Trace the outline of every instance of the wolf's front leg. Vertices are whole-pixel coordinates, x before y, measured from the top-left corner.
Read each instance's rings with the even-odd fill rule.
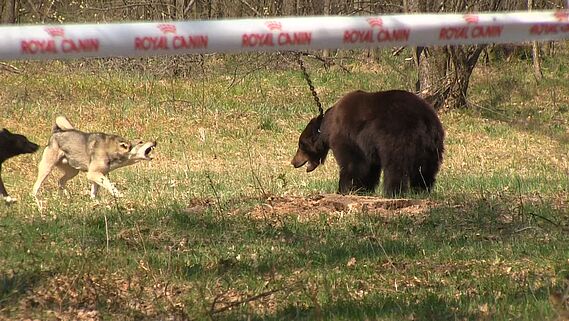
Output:
[[[87,175],[88,180],[104,188],[110,192],[114,197],[122,197],[122,194],[108,178],[103,173],[97,172],[88,172]],[[92,185],[91,194],[91,198],[95,198],[99,188]]]

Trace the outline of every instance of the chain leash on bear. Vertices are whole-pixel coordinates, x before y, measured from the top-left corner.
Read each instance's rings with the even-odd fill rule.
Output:
[[[313,97],[316,104],[318,108],[320,116],[321,115],[323,115],[323,109],[319,98],[315,89],[308,73],[305,67],[301,56],[303,54],[299,53],[298,53],[297,57],[299,65],[302,71],[304,77],[308,85]]]

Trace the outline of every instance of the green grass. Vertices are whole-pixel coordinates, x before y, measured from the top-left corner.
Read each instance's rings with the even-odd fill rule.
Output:
[[[293,169],[290,163],[299,133],[315,111],[311,95],[296,67],[267,55],[206,58],[203,71],[198,64],[187,66],[193,77],[175,78],[140,72],[109,71],[101,64],[17,62],[22,74],[4,74],[0,77],[1,125],[44,145],[56,115],[65,114],[80,129],[112,132],[128,137],[157,138],[156,160],[114,171],[110,177],[127,196],[115,201],[103,190],[97,203],[89,199],[84,173],[69,183],[70,198],[57,192],[54,176],[46,183],[41,195],[47,206],[40,213],[29,195],[40,153],[18,157],[4,163],[3,176],[9,192],[20,200],[10,207],[0,203],[0,319],[197,320],[555,320],[567,317],[567,297],[556,300],[566,290],[569,273],[569,131],[568,59],[560,57],[544,61],[545,80],[538,84],[530,77],[531,67],[526,61],[480,66],[473,75],[469,110],[448,111],[440,115],[447,132],[445,160],[432,195],[410,195],[430,202],[417,216],[393,209],[388,216],[366,211],[339,213],[311,213],[304,208],[292,206],[286,211],[255,215],[257,206],[272,197],[307,197],[336,191],[337,166],[332,158],[312,174]],[[413,66],[399,63],[402,57],[384,56],[382,63],[343,61],[350,74],[337,67],[325,69],[311,61],[308,68],[325,107],[330,105],[344,93],[356,89],[412,88]]]

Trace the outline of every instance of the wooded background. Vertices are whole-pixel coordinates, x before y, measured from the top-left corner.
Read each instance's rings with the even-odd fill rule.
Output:
[[[527,10],[530,6],[536,9],[556,9],[563,7],[563,1],[559,0],[552,1],[544,0],[445,0],[440,1],[428,0],[385,0],[381,1],[349,0],[231,0],[57,0],[3,0],[1,8],[2,23],[39,23],[74,22],[108,22],[142,20],[208,19],[273,16],[334,15],[385,14],[402,13],[406,11],[431,12],[499,11],[510,10]]]
[[[170,0],[3,0],[0,10],[1,21],[5,24],[20,23],[116,22],[125,21],[217,19],[224,18],[323,15],[358,15],[430,12],[474,12],[524,10],[551,10],[563,8],[564,1],[531,0],[400,0],[366,1],[358,0]],[[409,48],[413,53],[417,74],[415,91],[425,97],[437,108],[447,107],[452,108],[468,106],[467,97],[469,79],[481,55],[488,56],[488,45],[472,45],[468,46],[446,46]],[[500,52],[500,56],[506,59],[519,50],[527,51],[533,62],[533,73],[538,82],[541,78],[540,56],[555,54],[553,43],[549,42],[544,44],[523,44],[492,46],[492,50]],[[324,61],[334,55],[335,51],[326,51],[316,53]]]

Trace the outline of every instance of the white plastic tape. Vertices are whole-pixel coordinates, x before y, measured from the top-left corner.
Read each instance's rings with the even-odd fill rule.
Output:
[[[521,12],[470,14],[426,14],[348,17],[344,16],[304,17],[194,21],[99,24],[52,25],[0,26],[0,60],[23,59],[51,59],[87,57],[134,56],[167,55],[199,53],[267,51],[299,51],[314,49],[416,46],[493,43],[510,43],[534,40],[559,40],[569,38],[569,11],[525,11]]]

